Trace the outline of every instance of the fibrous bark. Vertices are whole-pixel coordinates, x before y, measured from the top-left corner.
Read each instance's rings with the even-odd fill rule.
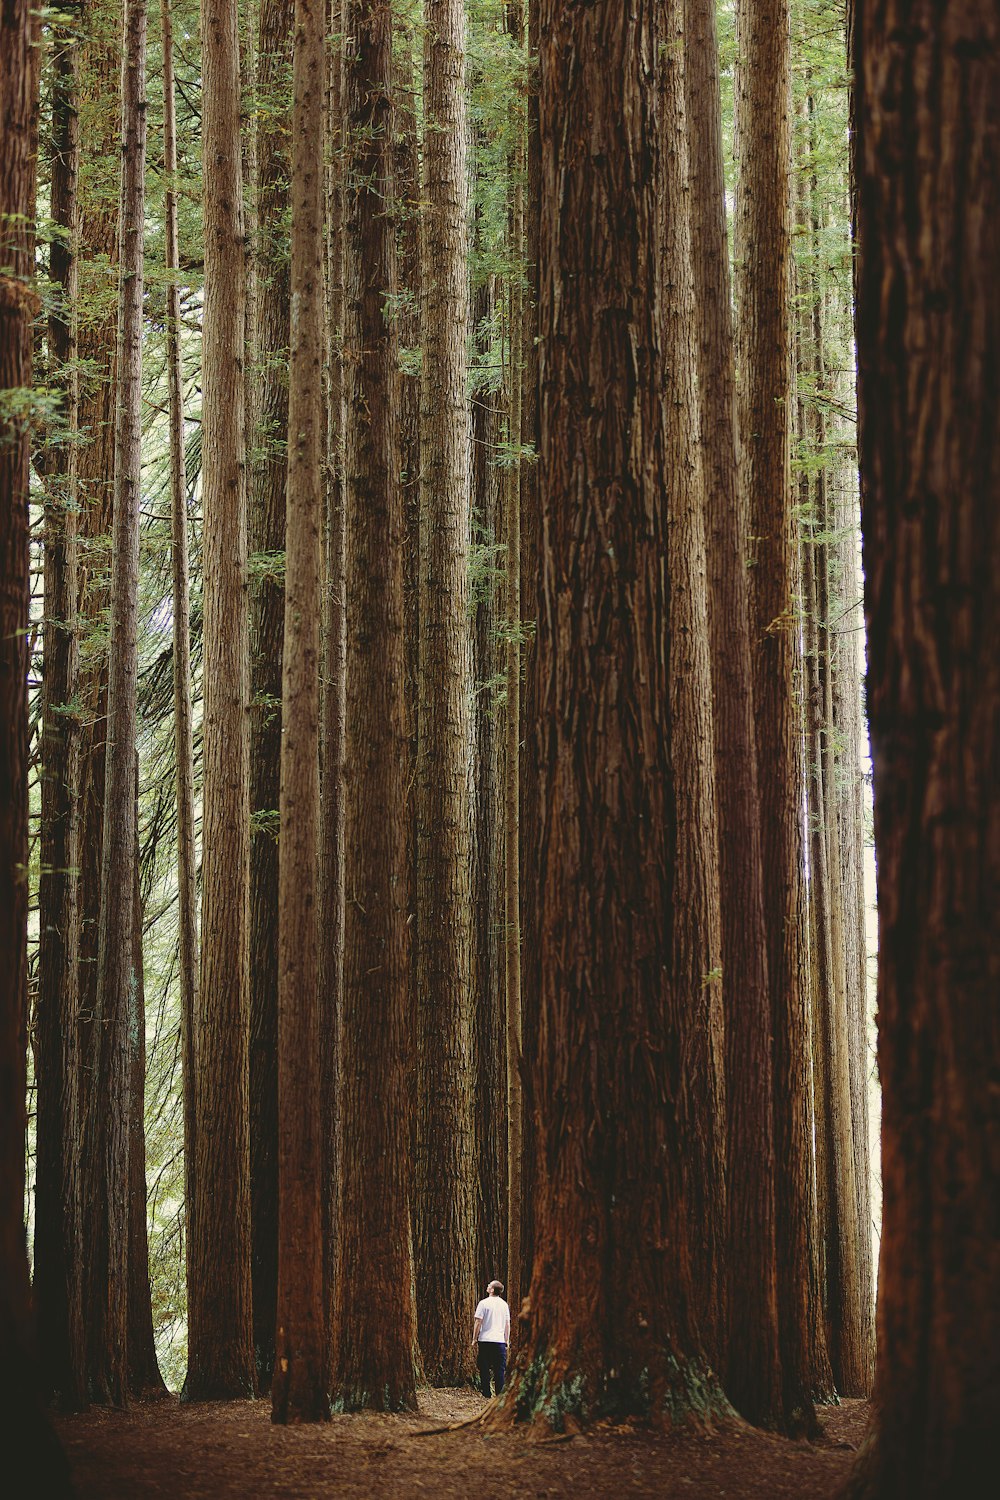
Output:
[[[250,1119],[253,1325],[258,1379],[262,1392],[268,1389],[273,1371],[278,1263],[278,832],[276,824],[280,791],[286,513],[290,291],[287,226],[290,170],[291,70],[294,0],[263,0],[259,16],[257,94],[263,105],[257,131],[256,319],[252,450],[249,480],[249,545],[255,561],[250,627],[250,811],[251,815],[249,943],[254,958],[250,968]]]
[[[691,143],[692,258],[698,325],[698,363],[709,582],[709,622],[714,700],[714,737],[718,803],[723,985],[727,1071],[727,1157],[741,1166],[727,1181],[726,1283],[721,1321],[725,1329],[723,1368],[727,1393],[748,1419],[774,1422],[780,1403],[777,1305],[770,1025],[746,562],[748,526],[746,498],[740,479],[715,8],[703,0],[685,0],[685,93]]]
[[[396,290],[396,255],[391,214],[391,11],[373,0],[349,0],[345,30],[354,43],[345,65],[345,338],[347,547],[346,592],[349,605],[345,763],[345,845],[351,860],[346,878],[344,987],[339,1078],[340,1186],[334,1302],[333,1398],[336,1408],[412,1409],[415,1405],[413,1263],[410,1221],[409,1103],[407,1091],[407,966],[405,842],[405,742],[402,693],[403,663],[402,511],[394,404],[396,343],[388,300]]]
[[[239,54],[235,0],[204,0],[202,9],[205,278],[203,327],[204,695],[203,886],[201,968],[197,1046],[195,1197],[190,1227],[192,1280],[189,1287],[188,1400],[252,1396],[255,1384],[251,1311],[248,1085],[248,970],[247,925],[249,836],[247,710],[249,694],[246,593],[247,550],[244,412],[244,302],[245,270],[239,118]]]
[[[1000,1145],[1000,1037],[998,1031],[1000,836],[996,773],[1000,728],[1000,380],[1000,297],[994,250],[1000,238],[1000,18],[989,0],[902,4],[895,0],[857,0],[853,19],[857,144],[857,300],[863,536],[879,917],[879,1062],[883,1093],[882,1138],[883,1220],[872,1428],[849,1491],[856,1496],[917,1500],[981,1492],[989,1474],[1000,1409],[997,1356],[1000,1341],[1000,1239],[996,1185]]]
[[[691,1239],[684,1170],[686,1058],[701,1016],[673,974],[677,806],[673,775],[664,464],[662,333],[658,295],[659,125],[655,71],[660,40],[656,5],[580,7],[547,0],[540,6],[541,272],[541,549],[537,663],[544,766],[539,779],[539,847],[531,894],[541,913],[537,962],[527,979],[540,995],[540,1027],[533,1085],[540,1134],[537,1233],[529,1322],[508,1399],[518,1417],[564,1421],[640,1413],[654,1421],[703,1419],[726,1405],[702,1355],[691,1315]]]
[[[35,1030],[37,1094],[33,1293],[38,1321],[39,1350],[47,1386],[65,1406],[80,1407],[86,1400],[82,1306],[83,1251],[79,1175],[79,1042],[77,1026],[79,958],[78,819],[80,733],[75,700],[79,664],[78,627],[77,503],[79,378],[77,368],[78,227],[77,182],[79,163],[78,96],[80,47],[73,16],[69,26],[57,32],[53,56],[51,214],[61,233],[52,238],[49,273],[59,295],[49,319],[50,380],[61,392],[60,427],[46,471],[45,526],[45,647],[43,679],[38,989]]]
[[[93,1399],[123,1406],[128,1399],[129,1253],[128,1199],[131,1098],[130,1031],[135,1022],[137,985],[134,939],[134,888],[136,873],[136,743],[137,721],[139,526],[141,459],[142,322],[146,122],[145,76],[146,0],[130,0],[126,8],[122,87],[122,173],[120,214],[118,368],[111,572],[111,629],[108,675],[107,738],[96,1005],[90,1098],[84,1124],[82,1168],[84,1231],[87,1255],[84,1289],[88,1382]]]
[[[465,0],[427,0],[425,7],[421,338],[420,519],[417,804],[417,986],[418,1040],[416,1160],[416,1277],[419,1336],[424,1377],[432,1384],[454,1386],[471,1374],[468,1333],[470,1308],[475,1306],[475,1258],[470,870],[470,652],[468,606],[470,523],[470,437],[467,399],[468,269],[464,36]]]

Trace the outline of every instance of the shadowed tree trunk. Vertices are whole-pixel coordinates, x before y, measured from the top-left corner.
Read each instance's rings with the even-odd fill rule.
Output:
[[[322,1114],[319,956],[321,545],[323,504],[322,463],[324,451],[323,368],[324,312],[323,235],[324,200],[325,0],[296,0],[293,87],[291,270],[292,307],[288,424],[287,557],[282,701],[287,710],[281,750],[279,911],[278,1118],[279,1178],[277,1323],[271,1420],[288,1423],[319,1421],[329,1416],[324,1279],[323,1214],[325,1144]]]
[[[391,141],[392,15],[381,0],[348,0],[344,31],[354,41],[345,65],[345,338],[347,543],[346,588],[352,625],[348,634],[345,766],[345,847],[352,856],[346,879],[344,978],[339,1104],[342,1149],[334,1301],[333,1399],[336,1409],[414,1409],[415,1324],[410,1199],[407,994],[405,787],[406,747],[403,714],[403,523],[395,414],[396,340],[388,302],[396,290],[395,232],[391,214]]]
[[[5,1420],[41,1491],[56,1497],[71,1494],[67,1465],[44,1416],[34,1356],[28,1270],[24,1239],[28,858],[27,636],[29,612],[29,430],[26,413],[8,405],[8,392],[32,386],[32,320],[40,309],[31,281],[34,236],[38,36],[27,0],[11,0],[0,12],[0,119],[4,120],[0,155],[0,349],[0,654],[0,949],[5,957],[0,969],[0,1394]]]
[[[205,282],[203,329],[204,697],[203,886],[201,972],[199,999],[195,1195],[191,1224],[187,1400],[226,1399],[254,1394],[251,1294],[247,903],[249,852],[247,707],[249,698],[246,595],[247,553],[244,408],[244,318],[245,262],[239,120],[240,101],[237,22],[235,0],[205,0],[202,7]]]
[[[86,1401],[82,1307],[83,1252],[79,1174],[79,1038],[78,1034],[79,916],[78,869],[79,726],[75,702],[79,664],[78,629],[77,503],[79,378],[77,368],[79,101],[79,15],[74,11],[66,28],[56,32],[53,54],[51,170],[51,214],[62,233],[51,239],[50,277],[59,294],[48,323],[51,380],[60,390],[60,427],[46,474],[45,521],[45,645],[42,718],[41,865],[39,877],[39,948],[35,1046],[37,1083],[36,1162],[33,1289],[44,1382],[65,1407],[81,1407]]]
[[[692,259],[698,323],[698,363],[709,582],[709,622],[714,698],[714,736],[718,802],[723,988],[726,1022],[728,1160],[741,1164],[727,1182],[727,1253],[723,1311],[725,1388],[740,1411],[752,1421],[776,1422],[780,1409],[771,1060],[769,1053],[770,1019],[746,566],[748,525],[745,494],[740,484],[731,305],[715,10],[709,0],[685,0],[685,96],[691,143]]]
[[[107,735],[99,942],[92,1087],[84,1124],[82,1166],[84,1233],[87,1256],[84,1295],[89,1393],[97,1400],[123,1406],[128,1398],[129,1227],[130,1031],[135,1022],[137,983],[134,942],[136,861],[136,757],[138,646],[138,604],[145,152],[146,148],[145,90],[146,0],[128,0],[125,15],[125,50],[122,78],[122,158],[119,322]]]
[[[281,751],[288,406],[288,366],[290,299],[288,229],[290,160],[291,70],[294,0],[263,0],[259,15],[257,93],[262,106],[257,129],[257,220],[254,438],[250,472],[249,540],[256,576],[251,605],[250,809],[251,813],[250,884],[250,1126],[253,1315],[255,1356],[260,1390],[267,1391],[273,1371],[278,1263],[278,813]]]
[[[768,1029],[772,1044],[772,1121],[762,1120],[761,1129],[773,1129],[779,1374],[777,1392],[758,1387],[751,1364],[740,1363],[739,1386],[727,1386],[742,1411],[759,1423],[798,1431],[814,1429],[810,1340],[807,1153],[810,1148],[808,1018],[800,978],[802,836],[798,800],[798,718],[793,675],[796,624],[790,466],[791,332],[789,73],[788,0],[740,0],[737,23],[739,51],[736,92],[738,178],[735,227],[737,265],[739,420],[742,473],[750,537],[750,618],[769,1004]]]
[[[996,162],[1000,144],[1000,17],[987,0],[902,5],[896,0],[855,0],[853,54],[856,80],[857,298],[863,532],[879,914],[879,1061],[883,1092],[882,1153],[883,1213],[873,1422],[849,1493],[883,1500],[933,1500],[983,1492],[991,1468],[1000,1410],[997,1351],[1000,1340],[1000,1240],[996,1185],[1000,1143],[1000,1034],[998,1028],[1000,837],[996,774],[1000,717],[1000,378],[1000,294],[995,263],[1000,217]]]
[[[520,1418],[546,1417],[555,1427],[608,1415],[649,1417],[653,1422],[700,1421],[728,1407],[703,1358],[692,1316],[691,1235],[685,1189],[685,1059],[702,1017],[672,973],[678,809],[672,772],[664,431],[662,405],[662,331],[658,300],[660,184],[656,5],[582,7],[544,0],[540,7],[541,266],[541,594],[536,648],[543,750],[538,857],[530,896],[541,910],[538,955],[527,984],[540,990],[540,1022],[534,1089],[539,1128],[537,1235],[529,1320],[507,1403]]]

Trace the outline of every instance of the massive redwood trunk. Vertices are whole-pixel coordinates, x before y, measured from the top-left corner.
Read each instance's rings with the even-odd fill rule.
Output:
[[[338,1409],[415,1407],[413,1265],[411,1230],[408,1079],[405,788],[406,748],[403,717],[403,522],[395,415],[396,341],[388,304],[396,289],[396,257],[391,214],[391,139],[392,17],[388,7],[373,0],[348,0],[345,31],[355,42],[345,66],[345,341],[347,548],[346,591],[349,607],[345,765],[345,846],[347,850],[343,1008],[339,1065],[340,1181],[334,1300],[333,1398]]]
[[[869,706],[874,777],[879,916],[879,1059],[883,1092],[882,1151],[883,1213],[873,1425],[852,1484],[853,1495],[889,1500],[934,1500],[986,1492],[995,1462],[995,1435],[1000,1425],[1000,1232],[997,1185],[1000,1150],[1000,1034],[998,1028],[1000,841],[996,771],[1000,752],[1000,292],[995,261],[1000,235],[1000,17],[992,0],[857,0],[854,22],[857,143],[857,326]]]
[[[658,285],[660,134],[655,68],[661,35],[655,5],[584,7],[546,0],[540,7],[541,273],[541,596],[536,644],[543,767],[539,782],[539,844],[530,893],[541,913],[537,960],[527,978],[540,997],[540,1026],[533,1084],[539,1127],[538,1218],[530,1316],[509,1399],[519,1417],[582,1421],[608,1415],[699,1421],[726,1405],[702,1355],[692,1315],[691,1237],[684,1159],[696,1121],[683,1105],[688,1056],[707,1002],[674,976],[678,806],[671,756],[673,732],[664,436],[661,381],[674,379],[664,368]]]

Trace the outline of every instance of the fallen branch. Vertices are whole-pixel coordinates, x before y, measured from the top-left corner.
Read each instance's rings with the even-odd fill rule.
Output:
[[[460,1430],[477,1424],[496,1407],[496,1397],[490,1399],[476,1415],[458,1422],[432,1428],[409,1432],[406,1436],[415,1437],[437,1435]]]

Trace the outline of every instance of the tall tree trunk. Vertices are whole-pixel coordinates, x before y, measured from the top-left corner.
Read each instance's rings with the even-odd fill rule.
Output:
[[[136,981],[132,994],[128,1027],[129,1057],[128,1233],[129,1237],[128,1347],[128,1389],[131,1396],[148,1399],[164,1396],[168,1393],[157,1360],[152,1313],[148,1243],[145,1126],[146,1021],[143,952],[143,908],[137,859],[134,868],[133,897],[133,958]],[[136,755],[136,781],[138,787],[138,759]],[[135,821],[138,829],[138,797]]]
[[[660,128],[654,72],[660,41],[656,5],[581,7],[545,0],[540,8],[541,262],[541,493],[544,497],[537,653],[544,746],[538,856],[531,896],[542,908],[538,962],[528,979],[540,992],[540,1027],[534,1089],[540,1128],[537,1242],[527,1334],[514,1370],[512,1405],[519,1416],[564,1421],[643,1413],[657,1422],[703,1418],[727,1406],[702,1357],[692,1318],[691,1235],[685,1189],[685,1058],[704,1017],[671,972],[676,903],[676,796],[672,770],[663,404],[662,330],[657,298]]]
[[[396,340],[387,301],[396,290],[396,259],[391,206],[391,138],[392,18],[389,8],[372,0],[348,0],[345,31],[354,41],[345,69],[345,335],[347,535],[346,593],[353,621],[347,644],[346,791],[345,846],[352,853],[346,888],[344,986],[339,1102],[342,1149],[335,1292],[333,1397],[337,1409],[415,1407],[413,1265],[410,1219],[409,1100],[407,1089],[407,956],[405,848],[406,761],[402,695],[403,661],[402,514],[395,415]]]
[[[286,515],[290,290],[288,236],[291,102],[291,53],[294,28],[294,0],[262,0],[259,20],[257,93],[262,106],[257,135],[257,205],[254,441],[250,472],[249,531],[256,576],[251,600],[250,845],[250,1115],[253,1335],[260,1390],[268,1390],[274,1365],[278,1263],[278,1114],[279,852],[277,820],[280,788]]]
[[[83,1253],[79,1174],[79,1042],[77,1026],[79,957],[78,838],[79,725],[74,702],[78,678],[77,448],[79,381],[77,366],[79,103],[79,16],[75,13],[57,33],[53,50],[51,215],[60,232],[50,244],[50,275],[59,297],[48,322],[51,375],[61,390],[60,426],[46,478],[45,519],[45,647],[42,718],[41,865],[39,880],[39,958],[35,1048],[37,1083],[34,1294],[44,1381],[65,1407],[81,1407],[86,1401],[82,1284]]]
[[[322,825],[320,898],[323,903],[320,960],[320,1001],[322,1008],[323,1122],[325,1146],[323,1243],[328,1375],[332,1353],[339,1169],[339,1130],[337,1100],[342,1003],[345,882],[343,759],[344,755],[346,649],[344,443],[345,424],[343,341],[344,328],[343,135],[343,0],[329,0],[329,34],[336,40],[330,45],[327,106],[327,423],[323,675],[321,770]]]
[[[190,1213],[195,1194],[194,1184],[196,1109],[196,1027],[198,992],[197,866],[196,862],[190,628],[190,599],[183,399],[180,341],[179,249],[177,207],[177,156],[171,0],[161,0],[164,115],[165,228],[167,368],[170,412],[170,454],[175,771],[177,810],[179,961],[181,996],[181,1046],[186,1214]],[[190,1259],[190,1235],[185,1233],[185,1252]]]
[[[538,108],[537,65],[539,43],[537,2],[528,4],[528,24],[524,232],[525,282],[522,328],[522,400],[521,423],[522,449],[531,448],[532,458],[520,467],[520,615],[524,624],[521,751],[519,762],[520,960],[522,972],[527,972],[537,945],[537,914],[526,897],[531,887],[529,871],[537,846],[537,784],[540,750],[536,742],[539,731],[536,707],[535,628],[539,610],[538,563],[540,548],[540,507],[538,473],[540,394],[538,328],[541,171]],[[534,1201],[538,1167],[535,1123],[530,1095],[522,1089],[521,1192],[521,1266],[531,1267],[534,1256]],[[537,997],[529,992],[522,994],[521,1047],[523,1077],[530,1080],[538,1021]]]
[[[504,772],[505,916],[505,978],[507,1046],[508,1192],[507,1299],[518,1310],[525,1290],[522,1263],[522,1206],[523,1094],[521,1078],[522,1030],[521,998],[520,889],[521,598],[521,494],[523,290],[521,280],[524,233],[523,178],[523,130],[516,132],[508,166],[512,183],[509,227],[511,264],[508,321],[508,454],[505,478],[504,537],[506,556],[506,675]],[[508,0],[505,26],[516,44],[524,47],[524,7],[520,0]]]
[[[677,854],[672,961],[674,982],[700,1012],[687,1062],[687,1089],[680,1095],[685,1113],[683,1132],[687,1142],[685,1194],[690,1213],[693,1253],[691,1266],[697,1322],[705,1350],[716,1369],[724,1346],[726,1233],[724,1033],[718,840],[707,590],[703,476],[700,460],[695,344],[696,329],[689,212],[689,170],[683,76],[683,0],[664,0],[658,18],[662,31],[659,78],[663,242],[658,256],[664,383],[665,504],[667,517],[668,627],[671,646],[670,681]]]
[[[468,270],[464,34],[464,0],[425,0],[422,258],[418,739],[417,964],[418,1046],[416,1162],[416,1275],[418,1322],[424,1377],[433,1385],[456,1386],[471,1374],[469,1315],[476,1302],[475,1256],[470,871],[470,653],[468,607],[470,519],[469,415],[467,401]]]
[[[8,1426],[39,1487],[55,1497],[71,1493],[67,1467],[45,1419],[34,1356],[24,1223],[26,1093],[28,848],[27,641],[29,606],[29,429],[27,414],[8,403],[8,393],[28,389],[32,382],[32,320],[40,308],[31,284],[35,203],[35,121],[37,112],[39,39],[27,0],[13,0],[0,13],[0,117],[4,121],[0,160],[0,357],[0,627],[0,950],[6,956],[0,970],[0,1397]]]
[[[279,914],[279,1176],[277,1325],[271,1420],[287,1423],[325,1420],[329,1415],[324,1278],[323,1215],[325,1141],[323,1133],[319,967],[321,540],[323,504],[322,465],[324,450],[323,367],[324,303],[323,244],[324,196],[325,0],[296,0],[293,91],[291,291],[293,308],[289,375],[287,513],[287,559],[282,701],[287,710],[281,748]]]
[[[502,475],[497,455],[502,439],[502,415],[497,391],[488,376],[482,384],[472,386],[472,437],[473,538],[480,551],[480,565],[475,571],[472,635],[474,692],[471,871],[473,913],[472,986],[475,1015],[474,1062],[475,1078],[475,1158],[478,1165],[478,1226],[477,1285],[482,1288],[500,1274],[506,1251],[506,1058],[503,927],[504,915],[503,812],[503,719],[498,710],[498,683],[502,680],[504,647],[501,637],[501,587],[496,561],[503,497]],[[489,357],[489,333],[496,307],[496,282],[491,276],[474,290],[472,309],[477,355]]]
[[[116,0],[92,0],[87,8],[81,73],[80,134],[88,143],[89,170],[80,177],[80,264],[78,358],[80,381],[78,485],[80,661],[79,698],[82,723],[79,778],[79,978],[81,1122],[86,1114],[94,1065],[93,1051],[96,998],[104,810],[108,675],[108,644],[105,622],[110,603],[108,563],[114,486],[118,284],[120,141],[117,137],[122,61],[122,5]]]
[[[1000,1341],[1000,1249],[996,1190],[1000,1124],[1000,1038],[996,1017],[1000,932],[996,912],[1000,857],[996,775],[1000,713],[1000,380],[1000,296],[995,267],[1000,211],[995,164],[1000,150],[1000,22],[995,5],[979,0],[901,5],[895,0],[856,0],[854,19],[857,147],[857,325],[868,671],[879,898],[879,1055],[883,1094],[882,1149],[883,1213],[873,1425],[850,1490],[854,1495],[917,1500],[981,1492],[989,1472],[1000,1410],[996,1352]]]
[[[752,1421],[777,1422],[781,1413],[772,1112],[772,1067],[769,1052],[770,1018],[746,564],[748,529],[746,498],[740,483],[715,10],[709,0],[685,0],[685,93],[691,143],[692,256],[698,324],[700,415],[704,471],[719,838],[722,959],[727,1075],[727,1156],[741,1165],[727,1183],[727,1279],[723,1312],[725,1389],[740,1411]]]
[[[252,1338],[248,1092],[248,750],[246,721],[249,692],[246,597],[247,554],[243,361],[245,256],[239,121],[240,101],[236,5],[233,0],[202,0],[205,277],[203,340],[204,682],[203,903],[197,1059],[195,1196],[191,1225],[192,1284],[189,1289],[188,1399],[222,1399],[253,1395],[255,1378]]]
[[[808,1018],[800,977],[802,835],[798,799],[798,715],[794,691],[795,587],[790,468],[791,341],[790,334],[790,243],[789,28],[787,0],[742,0],[738,12],[739,61],[736,100],[739,167],[736,213],[739,393],[743,475],[753,549],[750,559],[750,611],[764,902],[773,1064],[774,1161],[778,1268],[781,1405],[773,1413],[758,1401],[757,1419],[775,1421],[793,1431],[813,1428],[809,1303],[809,1218],[807,1154],[810,1149]]]
[[[145,92],[146,0],[127,0],[122,81],[122,157],[119,321],[107,734],[99,944],[91,1096],[84,1127],[82,1169],[85,1244],[87,1248],[84,1309],[87,1334],[87,1366],[92,1397],[122,1406],[128,1399],[128,1214],[130,1087],[130,1030],[135,1014],[134,889],[137,856],[136,799],[139,526],[142,410],[141,405],[145,157],[146,143]]]
[[[815,583],[815,640],[818,701],[817,775],[821,778],[824,817],[821,825],[826,901],[822,915],[829,927],[824,937],[828,954],[827,990],[823,998],[824,1030],[819,1040],[823,1050],[825,1157],[827,1170],[826,1265],[827,1338],[835,1383],[842,1395],[866,1395],[870,1387],[872,1348],[865,1348],[865,1319],[862,1311],[858,1212],[850,1076],[843,880],[838,809],[840,769],[834,722],[835,672],[834,517],[829,488],[826,424],[823,403],[826,397],[823,297],[819,282],[820,226],[812,117],[815,103],[808,99],[810,122],[811,338],[813,391],[811,437],[816,470],[813,481],[813,567]]]

